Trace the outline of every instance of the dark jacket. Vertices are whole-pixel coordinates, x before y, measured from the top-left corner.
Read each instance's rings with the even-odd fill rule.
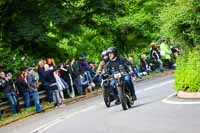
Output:
[[[0,91],[3,92],[6,85],[6,80],[5,79],[0,77]]]
[[[80,76],[80,74],[78,62],[75,62],[75,63],[69,66],[69,70],[72,75],[72,76],[74,79]]]
[[[42,85],[48,85],[48,83],[45,79],[45,72],[43,68],[39,67],[38,67],[39,81],[43,82],[42,83]]]
[[[111,74],[114,72],[119,71],[120,71],[120,70],[119,66],[122,65],[128,73],[130,71],[129,66],[131,66],[131,64],[124,58],[120,56],[119,55],[115,61],[109,61],[106,67],[106,73]]]
[[[37,90],[37,82],[34,76],[35,75],[29,74],[26,75],[27,84],[29,88],[30,92],[38,91]]]
[[[60,71],[60,76],[70,87],[72,85],[71,80],[73,81],[72,77],[73,79],[71,72],[70,73],[70,68],[68,67],[69,68],[64,67],[66,68],[61,68]]]
[[[16,82],[17,87],[21,94],[22,93],[29,92],[29,88],[27,83],[26,82],[24,78],[20,77],[20,73],[17,77]]]
[[[152,48],[150,54],[151,52],[151,58],[155,60],[161,59],[160,58],[160,53],[158,49],[156,48]]]
[[[140,71],[142,72],[146,72],[148,67],[150,67],[150,65],[148,61],[146,59],[145,61],[141,59],[141,66]]]
[[[55,73],[56,69],[51,70],[45,71],[44,75],[45,79],[49,84],[50,85],[57,82],[56,81],[56,80],[54,76],[54,71]]]
[[[79,71],[81,72],[90,71],[90,67],[88,63],[89,62],[84,61],[86,60],[81,60],[80,62],[80,59],[78,63],[79,65]]]
[[[16,89],[14,82],[12,80],[8,80],[1,78],[0,81],[1,83],[0,88],[4,93],[8,93],[13,92],[11,93],[16,93],[17,90]]]

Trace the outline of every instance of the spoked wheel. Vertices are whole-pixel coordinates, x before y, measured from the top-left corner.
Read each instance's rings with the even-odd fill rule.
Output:
[[[124,88],[118,87],[119,98],[122,106],[123,110],[127,110],[128,106],[127,108],[127,100],[128,100],[126,96],[125,97],[125,92]]]
[[[131,109],[132,105],[134,105],[134,102],[130,96],[125,97],[127,98],[127,105],[129,109],[130,107]]]
[[[119,88],[118,90],[120,99],[122,106],[123,109],[126,110],[128,109],[126,108],[131,108],[132,106],[133,104],[134,106],[134,101],[132,99],[132,94],[129,89],[129,87],[128,89],[125,83],[123,83],[122,88]]]
[[[109,108],[111,104],[111,100],[113,99],[110,99],[109,90],[110,89],[103,88],[103,96],[106,107],[108,107]]]
[[[129,88],[128,89],[126,85],[123,86],[125,86],[125,90],[127,101],[127,105],[130,109],[132,106],[133,104],[134,106],[134,101],[132,100],[133,98],[132,99],[132,94]]]

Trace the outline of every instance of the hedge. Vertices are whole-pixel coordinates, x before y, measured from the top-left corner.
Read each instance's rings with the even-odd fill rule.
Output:
[[[177,65],[177,66],[176,70],[175,75],[176,91],[180,91],[195,92],[199,92],[200,90],[200,47],[195,47],[197,48],[194,48],[190,51],[187,52],[183,54],[178,58],[176,63]]]

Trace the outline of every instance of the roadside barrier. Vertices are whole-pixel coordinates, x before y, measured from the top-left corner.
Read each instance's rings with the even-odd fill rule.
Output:
[[[8,101],[3,101],[5,102],[0,102],[0,115],[3,116],[7,116],[11,114],[11,109],[9,104]],[[44,90],[42,90],[38,92],[40,101],[44,101],[46,97],[46,91]],[[24,98],[20,96],[18,99],[19,100],[19,104],[20,108],[24,108]],[[31,102],[33,102],[32,96],[31,98]]]

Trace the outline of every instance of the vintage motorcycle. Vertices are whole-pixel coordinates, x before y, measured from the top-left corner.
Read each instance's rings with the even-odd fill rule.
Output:
[[[129,89],[125,80],[125,76],[129,75],[130,74],[126,71],[124,66],[122,65],[120,65],[119,68],[119,70],[114,72],[113,75],[113,76],[116,81],[116,86],[118,93],[119,97],[123,110],[127,110],[127,109],[132,107],[132,105],[134,105],[133,95],[131,91],[131,89]]]
[[[123,109],[126,110],[134,105],[133,95],[131,91],[128,87],[125,80],[125,76],[129,75],[130,74],[126,71],[124,66],[122,65],[120,65],[118,70],[116,71],[114,70],[112,75],[108,76],[109,75],[105,75],[103,76],[103,80],[106,86],[106,84],[108,85],[103,88],[103,95],[104,101],[107,107],[110,107],[110,103],[115,100],[113,95],[111,91],[108,86],[109,86],[109,82],[114,79],[116,81],[114,86],[118,92],[119,99]]]
[[[102,77],[102,81],[101,85],[102,89],[104,102],[107,108],[108,106],[108,109],[111,105],[111,101],[112,103],[115,99],[112,92],[111,93],[111,89],[109,87],[110,80],[114,79],[110,76],[106,74],[103,74]]]

